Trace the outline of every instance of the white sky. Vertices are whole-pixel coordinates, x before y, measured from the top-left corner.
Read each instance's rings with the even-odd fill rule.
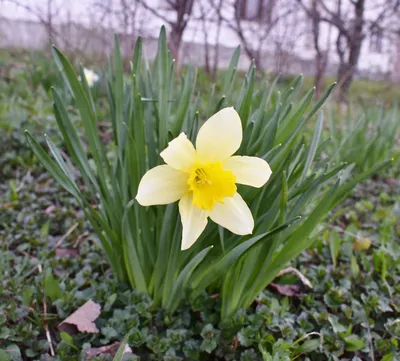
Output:
[[[32,13],[41,13],[44,17],[47,13],[47,0],[10,0],[13,1],[18,2],[34,11],[29,11],[22,6],[17,6],[7,0],[0,1],[0,15],[8,18],[30,20],[37,20],[37,16]],[[90,17],[90,5],[93,0],[52,0],[53,6],[53,11],[58,11],[56,18],[63,20],[67,19],[69,15],[73,19],[80,19],[77,21],[82,22],[88,20]]]

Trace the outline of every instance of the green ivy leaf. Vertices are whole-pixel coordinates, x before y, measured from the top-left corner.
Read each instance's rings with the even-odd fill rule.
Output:
[[[346,351],[354,352],[363,349],[365,346],[365,342],[362,340],[355,337],[357,336],[349,336],[352,338],[347,338],[345,341],[345,347]]]
[[[62,293],[61,294],[61,289],[58,281],[54,278],[52,274],[49,274],[45,279],[45,292],[46,296],[50,298],[52,302],[53,302],[61,297]]]
[[[33,290],[31,288],[27,288],[23,291],[22,298],[22,304],[27,307],[30,306],[32,299],[33,294]]]
[[[80,350],[75,346],[73,339],[69,334],[65,332],[61,332],[60,335],[61,339],[67,344],[74,349],[78,351]]]
[[[5,351],[0,349],[0,361],[11,361],[11,358],[8,352]]]
[[[212,324],[207,324],[203,329],[201,333],[202,338],[203,336],[203,341],[200,347],[201,350],[210,353],[215,350],[217,346],[217,342],[219,335],[220,331],[216,330],[213,326]]]
[[[354,255],[351,259],[351,265],[350,263],[351,272],[354,278],[357,278],[360,272],[360,269],[357,260],[355,256]]]
[[[395,356],[394,354],[390,353],[391,354],[387,354],[382,357],[381,361],[393,361]]]

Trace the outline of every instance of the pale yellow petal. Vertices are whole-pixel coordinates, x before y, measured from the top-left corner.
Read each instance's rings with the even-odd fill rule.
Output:
[[[144,206],[169,204],[179,200],[188,190],[188,186],[187,182],[188,178],[188,174],[179,171],[167,165],[161,165],[149,170],[142,178],[139,185],[136,199],[138,203]]]
[[[207,224],[208,211],[203,210],[192,204],[192,195],[187,194],[179,201],[179,209],[183,228],[182,233],[182,238],[181,249],[185,250],[191,247],[199,237],[204,230]]]
[[[237,192],[233,197],[225,198],[223,203],[216,203],[214,207],[210,212],[210,218],[216,223],[236,234],[241,235],[251,234],[253,230],[254,226],[254,220],[250,210],[246,203]]]
[[[242,141],[242,124],[238,114],[233,107],[223,109],[208,119],[200,129],[196,141],[196,147],[199,160],[203,162],[213,162],[225,160],[236,152],[239,148]]]
[[[165,162],[170,166],[176,169],[189,172],[193,167],[195,163],[196,159],[196,152],[194,146],[184,133],[181,133],[178,137],[169,142],[168,147],[160,153],[161,156]]]
[[[272,173],[269,165],[266,161],[262,159],[257,157],[241,156],[233,156],[224,161],[223,164],[224,169],[230,170],[235,175],[236,179],[236,183],[247,185],[258,188],[262,187],[266,183],[270,177]]]

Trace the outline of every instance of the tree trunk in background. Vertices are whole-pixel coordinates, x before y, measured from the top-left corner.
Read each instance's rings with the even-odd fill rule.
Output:
[[[355,71],[356,70],[361,50],[362,42],[364,38],[363,30],[364,24],[364,20],[365,0],[357,0],[353,2],[354,8],[354,20],[352,29],[350,29],[349,33],[346,37],[348,52],[345,62],[343,56],[341,60],[338,71],[338,81],[340,82],[341,86],[339,90],[339,101],[345,101],[347,97],[348,91],[352,82]]]
[[[178,68],[179,60],[179,55],[181,43],[182,41],[183,33],[180,29],[176,28],[173,26],[170,33],[169,39],[170,50],[172,54],[173,59],[175,59],[175,67]]]
[[[315,62],[315,87],[316,89],[315,94],[318,99],[322,89],[326,66],[326,62],[325,60],[326,56],[321,49],[319,44],[320,40],[320,14],[318,10],[318,5],[317,0],[312,0],[311,16],[314,47],[316,53]]]
[[[47,0],[47,21],[45,25],[46,26],[47,34],[48,38],[53,40],[54,41],[53,25],[52,12],[53,12],[52,7],[52,0]]]
[[[212,76],[213,80],[216,80],[219,60],[220,42],[220,36],[222,23],[223,19],[222,18],[221,12],[223,5],[223,1],[225,0],[219,0],[217,10],[216,8],[217,16],[217,27],[215,43],[215,48],[213,62],[212,72]]]
[[[211,75],[210,54],[210,48],[208,32],[207,25],[207,16],[206,12],[202,3],[200,3],[201,19],[202,27],[204,42],[204,56],[205,72],[209,75]]]
[[[329,28],[327,42],[325,47],[321,49],[321,43],[320,30],[322,21],[327,21],[322,19],[322,14],[325,9],[324,4],[321,0],[312,0],[308,7],[306,2],[302,0],[297,0],[297,2],[301,7],[309,20],[311,24],[311,29],[313,44],[315,52],[315,57],[314,61],[315,67],[315,76],[314,80],[316,98],[320,97],[324,84],[324,78],[328,61],[329,51],[330,53],[331,29],[331,24],[329,23]],[[340,12],[341,4],[339,0],[338,5],[338,12]]]
[[[213,64],[212,69],[212,79],[215,81],[217,77],[217,73],[219,62],[220,43],[219,42],[220,35],[221,23],[218,23],[216,39],[215,47],[214,52]]]
[[[348,92],[352,82],[355,71],[357,67],[358,61],[360,54],[362,41],[357,41],[357,43],[352,45],[349,52],[348,61],[344,63],[340,64],[338,72],[338,79],[341,83],[339,98],[340,101],[344,101],[347,97]]]
[[[326,60],[326,54],[318,53],[315,60],[316,62],[315,84],[315,92],[316,98],[319,98],[321,94],[322,90],[324,86],[324,79],[327,61]]]
[[[397,35],[397,39],[395,40],[396,44],[395,59],[394,69],[392,75],[392,79],[390,79],[394,82],[400,83],[400,30],[399,30]]]
[[[173,1],[168,2],[176,14],[176,21],[171,23],[170,42],[170,49],[174,59],[175,59],[175,69],[178,69],[180,65],[180,50],[182,42],[184,32],[192,12],[194,0],[177,0]]]

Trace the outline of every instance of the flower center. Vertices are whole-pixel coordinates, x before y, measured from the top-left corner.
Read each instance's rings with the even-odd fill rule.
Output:
[[[193,169],[188,180],[189,190],[193,192],[193,205],[205,210],[211,210],[216,202],[222,202],[224,198],[233,196],[236,192],[236,178],[231,171],[223,169],[221,162],[214,163],[197,164]]]

